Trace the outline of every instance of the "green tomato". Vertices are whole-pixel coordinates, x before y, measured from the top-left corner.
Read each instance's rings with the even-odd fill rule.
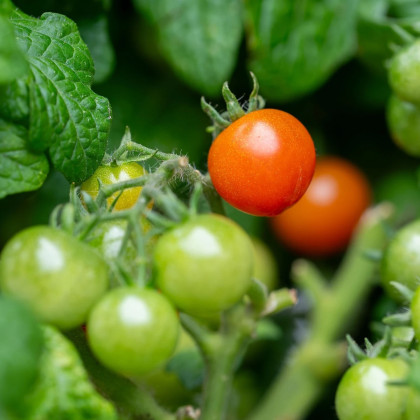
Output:
[[[404,48],[394,55],[390,62],[388,73],[390,86],[397,96],[403,100],[409,102],[420,103],[420,39],[417,39],[416,41]]]
[[[398,386],[387,384],[391,381],[404,379],[408,371],[408,367],[406,363],[399,359],[370,358],[357,363],[349,368],[341,379],[336,393],[335,400],[336,412],[340,420],[400,420],[404,419],[405,405],[408,394],[409,388],[404,386]]]
[[[417,288],[417,289],[411,302],[412,324],[414,331],[415,336],[419,341],[420,337],[420,288]]]
[[[27,303],[41,320],[54,325],[62,329],[70,329],[82,324],[86,321],[88,313],[97,300],[106,292],[109,283],[107,266],[99,254],[90,246],[79,241],[72,236],[62,231],[46,226],[36,226],[24,230],[16,235],[6,244],[1,255],[0,264],[0,288],[4,293],[15,297]]]
[[[252,239],[254,255],[254,266],[253,277],[254,277],[264,283],[270,291],[274,289],[278,283],[278,273],[277,264],[271,251],[268,247],[264,242],[257,238],[253,237]]]
[[[420,219],[408,224],[398,231],[386,248],[381,263],[381,282],[387,294],[400,303],[405,303],[404,298],[401,294],[390,282],[398,282],[404,285],[413,291],[416,290],[420,282],[419,276],[420,270]]]
[[[128,162],[115,166],[102,166],[98,167],[92,176],[81,185],[81,190],[86,192],[94,198],[98,195],[99,187],[98,181],[100,181],[105,185],[115,184],[115,183],[140,177],[146,174],[145,168],[135,162]],[[142,187],[133,187],[123,191],[119,197],[115,205],[114,210],[123,210],[133,207],[136,203],[140,195]],[[107,199],[108,205],[111,205],[118,196],[120,192],[116,192]]]
[[[404,102],[394,95],[389,98],[387,109],[387,121],[391,136],[396,145],[409,155],[420,156],[420,106],[418,106],[409,102]]]
[[[159,367],[170,358],[176,347],[179,331],[179,321],[177,313],[170,302],[156,290],[133,287],[123,287],[112,290],[97,303],[90,314],[87,324],[88,342],[95,356],[106,366],[117,373],[130,377],[139,377]]]
[[[195,217],[167,232],[160,237],[155,247],[154,258],[154,266],[157,285],[182,311],[199,316],[207,316],[218,313],[232,306],[242,298],[250,286],[253,269],[253,254],[252,243],[249,237],[239,226],[229,219],[220,215],[208,214],[203,214]]]
[[[420,416],[420,393],[417,389],[411,388],[410,389],[408,395],[406,409],[406,415],[405,420],[418,420]]]

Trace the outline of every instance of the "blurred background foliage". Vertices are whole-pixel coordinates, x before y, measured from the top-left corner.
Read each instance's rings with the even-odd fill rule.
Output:
[[[222,109],[221,86],[227,80],[233,92],[244,99],[252,88],[249,71],[255,72],[268,107],[278,108],[290,112],[303,122],[313,136],[318,155],[333,154],[347,158],[360,167],[374,186],[375,200],[390,200],[397,205],[397,213],[401,220],[419,215],[420,202],[416,172],[419,160],[405,154],[391,140],[386,123],[385,108],[390,92],[386,72],[387,61],[399,45],[403,45],[408,33],[418,37],[420,30],[420,2],[416,0],[119,0],[15,0],[15,5],[34,17],[48,11],[62,13],[75,20],[85,41],[89,46],[96,68],[93,91],[110,99],[113,117],[108,149],[114,150],[128,125],[134,140],[146,146],[186,154],[199,170],[206,171],[206,157],[212,136],[205,131],[210,122],[200,108],[200,98],[203,94],[217,109]],[[60,173],[52,171],[40,190],[7,197],[0,201],[0,248],[15,232],[29,225],[47,223],[49,215],[57,204],[67,201],[70,185]],[[280,269],[280,276],[287,283],[289,263],[293,257],[273,239],[265,220],[247,215],[226,206],[227,214],[244,226],[249,233],[264,239],[275,253]],[[285,339],[295,340],[305,329],[303,315],[308,310],[304,298],[299,307],[283,315],[282,326]],[[271,344],[266,359],[275,363],[284,356],[285,349],[283,341],[281,347]],[[326,409],[332,415],[333,401],[327,398],[314,410],[313,419]],[[260,381],[268,383],[274,372],[264,371]],[[324,270],[339,259],[318,262]]]

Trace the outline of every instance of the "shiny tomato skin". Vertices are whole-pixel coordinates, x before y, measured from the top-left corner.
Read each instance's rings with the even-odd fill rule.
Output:
[[[335,402],[336,410],[339,420],[353,420],[357,419],[372,420],[401,420],[405,419],[405,407],[409,392],[409,388],[405,386],[389,385],[388,382],[403,380],[408,372],[408,366],[402,359],[392,359],[373,358],[363,360],[350,367],[343,376],[340,382],[336,393]]]
[[[2,252],[0,262],[0,288],[3,293],[22,300],[34,311],[41,321],[52,324],[61,329],[70,329],[81,325],[87,318],[89,311],[107,290],[109,282],[107,265],[100,255],[91,247],[63,231],[47,226],[34,226],[18,233],[7,243]]]
[[[81,189],[86,192],[94,198],[97,196],[99,189],[98,179],[105,185],[109,185],[118,182],[140,177],[146,174],[145,168],[135,162],[127,162],[120,165],[114,166],[99,166],[94,173],[89,179],[82,183]],[[134,187],[124,190],[118,199],[114,207],[114,211],[123,210],[133,207],[136,203],[143,187]],[[107,199],[108,205],[111,205],[119,194],[119,192],[117,192]]]
[[[173,306],[165,296],[153,289],[126,286],[114,289],[105,295],[93,308],[88,318],[87,327],[88,342],[94,354],[105,366],[118,373],[128,377],[139,378],[161,366],[171,357],[176,347],[180,329],[179,318]]]
[[[303,125],[293,116],[283,111],[272,109],[263,109],[249,113],[235,121],[217,136],[210,148],[208,158],[208,170],[214,186],[223,199],[239,210],[257,216],[274,216],[293,204],[303,195],[309,185],[314,170],[316,157],[314,145],[311,136]]]
[[[397,302],[402,304],[406,304],[406,298],[393,286],[392,282],[398,282],[414,292],[417,290],[420,284],[419,276],[420,264],[420,251],[419,247],[420,239],[420,220],[416,219],[405,225],[398,230],[385,248],[381,262],[381,284],[389,296]],[[417,298],[413,298],[413,303],[416,299]]]
[[[159,238],[154,249],[154,271],[156,283],[160,290],[181,310],[190,314],[205,317],[215,315],[237,303],[244,295],[251,284],[251,280],[254,265],[252,243],[246,232],[230,219],[219,215],[211,214],[200,214],[168,231]]]
[[[341,158],[331,156],[318,159],[313,179],[308,189],[299,202],[271,220],[272,228],[276,236],[289,248],[296,252],[304,255],[321,257],[331,255],[343,250],[348,243],[357,224],[362,214],[369,205],[371,198],[371,188],[365,176],[358,168],[348,161]]]

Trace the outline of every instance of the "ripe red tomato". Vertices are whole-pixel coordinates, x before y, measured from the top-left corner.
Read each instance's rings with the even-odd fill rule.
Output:
[[[316,155],[314,145],[310,135],[304,126],[293,116],[283,111],[272,109],[264,109],[249,113],[235,121],[218,135],[210,148],[208,158],[208,169],[213,185],[222,198],[239,210],[258,216],[274,216],[293,204],[303,195],[310,183],[314,171]]]
[[[272,219],[272,227],[274,232],[286,246],[299,253],[312,256],[324,256],[333,254],[342,250],[346,246],[359,219],[365,209],[369,206],[371,197],[371,189],[367,180],[360,170],[351,163],[341,158],[335,157],[326,157],[318,160],[313,179],[308,189],[300,201],[282,214]]]

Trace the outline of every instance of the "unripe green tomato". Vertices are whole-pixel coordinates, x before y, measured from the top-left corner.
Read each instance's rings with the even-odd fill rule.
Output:
[[[177,313],[168,299],[156,290],[134,287],[123,287],[111,290],[95,305],[90,314],[87,324],[88,342],[95,356],[106,366],[117,373],[130,377],[137,378],[159,367],[171,357],[176,347],[179,331],[179,321]]]
[[[162,235],[156,243],[154,255],[154,266],[156,282],[161,291],[170,298],[178,308],[187,313],[205,317],[222,311],[230,307],[240,300],[250,286],[253,268],[253,252],[251,239],[237,224],[225,217],[213,214],[201,214],[176,227]]]
[[[389,81],[391,88],[401,99],[409,102],[420,103],[420,39],[417,40],[401,50],[391,59],[388,71]]]
[[[387,121],[391,137],[397,146],[409,155],[416,156],[420,156],[420,106],[407,102],[402,101],[393,94],[388,101],[387,110]]]
[[[278,282],[278,273],[277,264],[275,259],[271,251],[268,247],[264,242],[257,238],[253,237],[252,239],[254,255],[254,267],[253,276],[267,286],[268,290],[274,290]]]
[[[418,341],[420,338],[420,288],[417,288],[417,289],[411,302],[412,324],[414,330],[414,334]]]
[[[101,257],[93,248],[62,231],[46,226],[37,226],[23,230],[16,235],[6,244],[1,255],[0,264],[0,288],[5,294],[13,296],[27,303],[41,320],[63,329],[73,328],[85,322],[91,308],[106,291],[109,283],[107,265]]]
[[[336,393],[335,402],[336,410],[339,420],[403,420],[405,415],[405,406],[408,394],[409,388],[405,386],[398,386],[389,384],[390,381],[403,380],[408,372],[408,366],[404,361],[397,359],[372,358],[363,360],[350,367],[343,376],[340,382]]]
[[[405,226],[396,233],[386,248],[381,263],[381,281],[384,288],[388,295],[398,302],[402,303],[406,303],[402,295],[390,282],[399,282],[413,291],[416,290],[420,282],[419,276],[420,272],[420,220],[417,220]]]
[[[406,415],[405,420],[418,420],[420,417],[420,393],[417,389],[411,388],[410,389],[408,394],[406,410]]]

